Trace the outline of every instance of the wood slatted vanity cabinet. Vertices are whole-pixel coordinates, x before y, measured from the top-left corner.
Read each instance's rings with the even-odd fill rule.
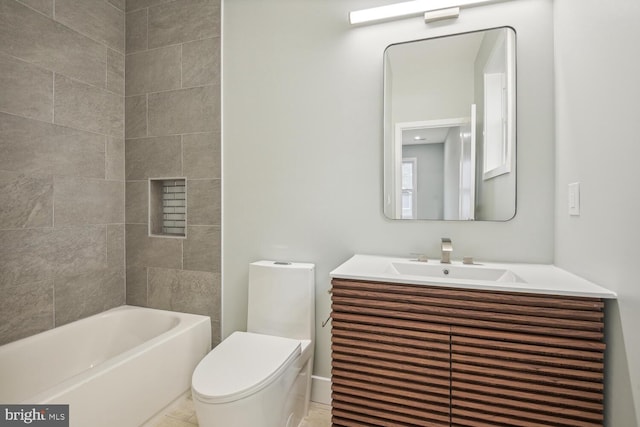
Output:
[[[332,426],[366,427],[383,426],[443,427],[448,426],[492,427],[500,426],[549,427],[594,427],[603,425],[603,360],[605,345],[603,341],[604,300],[596,298],[505,292],[341,279],[333,278],[332,286]]]

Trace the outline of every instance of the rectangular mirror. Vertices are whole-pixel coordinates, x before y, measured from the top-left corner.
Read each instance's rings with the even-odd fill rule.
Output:
[[[384,54],[384,214],[392,219],[437,220],[481,220],[504,221],[511,219],[516,213],[516,103],[515,62],[516,54],[515,31],[509,27],[499,28],[389,45]]]

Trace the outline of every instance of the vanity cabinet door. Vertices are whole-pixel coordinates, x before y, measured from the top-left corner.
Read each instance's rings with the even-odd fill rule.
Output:
[[[412,313],[405,300],[410,300],[410,295],[399,298],[397,294],[385,292],[386,285],[334,280],[332,302],[332,426],[425,426],[444,427],[450,425],[450,352],[450,325],[425,321],[419,313]]]
[[[373,426],[540,427],[594,427],[603,425],[603,361],[605,345],[603,341],[603,301],[599,299],[488,291],[386,283],[375,283],[334,279],[332,294],[332,410],[334,426]]]
[[[469,300],[469,318],[479,315],[473,311],[486,311],[489,298],[497,317],[513,316],[506,326],[488,325],[481,327],[453,325],[451,340],[451,404],[452,426],[490,427],[501,426],[570,426],[593,427],[603,425],[603,323],[602,302],[598,300],[545,296],[494,294],[478,294],[479,300]]]

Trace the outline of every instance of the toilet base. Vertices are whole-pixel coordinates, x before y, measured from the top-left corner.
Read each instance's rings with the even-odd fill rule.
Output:
[[[311,377],[313,358],[308,352],[304,352],[281,376],[268,386],[255,394],[235,401],[217,404],[203,401],[193,392],[193,398],[199,425],[203,427],[257,427],[297,427],[307,413],[310,399]]]

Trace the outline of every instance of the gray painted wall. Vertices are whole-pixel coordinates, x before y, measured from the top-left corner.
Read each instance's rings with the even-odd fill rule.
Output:
[[[640,305],[640,286],[637,267],[640,256],[638,213],[640,209],[640,190],[636,187],[640,181],[640,138],[636,129],[640,112],[638,101],[640,97],[640,58],[637,54],[640,37],[640,4],[635,0],[616,0],[607,4],[594,0],[566,0],[554,2],[555,36],[557,176],[556,193],[556,264],[618,293],[618,300],[607,305],[606,403],[607,427],[636,427],[640,425]],[[580,182],[581,215],[573,218],[568,215],[568,183]]]
[[[468,255],[478,259],[550,263],[553,259],[554,152],[552,4],[550,0],[522,0],[466,9],[459,19],[447,25],[426,25],[419,17],[370,26],[352,27],[347,22],[348,11],[394,2],[390,1],[353,0],[330,2],[321,0],[295,1],[232,0],[223,2],[223,167],[224,171],[223,196],[223,335],[245,328],[248,263],[260,259],[283,259],[316,263],[317,331],[315,374],[330,376],[330,330],[319,326],[330,313],[329,272],[355,253],[406,255],[416,251],[438,258],[440,237],[451,236],[456,260]],[[424,221],[412,222],[387,220],[382,214],[382,97],[383,51],[390,43],[511,24],[518,33],[518,156],[518,214],[513,221],[472,223]]]

